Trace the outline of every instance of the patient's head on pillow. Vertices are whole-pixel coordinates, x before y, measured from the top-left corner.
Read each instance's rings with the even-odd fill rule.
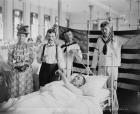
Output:
[[[77,87],[80,87],[86,83],[86,81],[85,77],[81,74],[77,74],[71,81],[72,84]]]

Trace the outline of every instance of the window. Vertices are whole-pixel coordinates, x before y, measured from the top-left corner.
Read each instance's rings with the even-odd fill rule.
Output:
[[[30,16],[30,21],[31,31],[30,29],[31,33],[31,37],[35,42],[38,35],[38,14],[36,13],[31,13]]]
[[[50,16],[48,15],[44,15],[44,33],[46,36],[47,30],[51,28],[50,21]]]
[[[2,7],[0,7],[0,41],[4,40],[3,39],[3,20],[2,17],[3,19],[2,14]]]
[[[14,10],[13,13],[13,30],[14,40],[17,41],[17,25],[19,24],[23,24],[23,15],[22,11],[18,10]]]

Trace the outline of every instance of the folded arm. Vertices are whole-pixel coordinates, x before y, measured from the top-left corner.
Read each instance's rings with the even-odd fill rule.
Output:
[[[66,88],[69,89],[69,90],[77,95],[82,95],[83,94],[81,90],[71,84],[67,79],[65,75],[62,71],[58,70],[59,75],[61,76]]]

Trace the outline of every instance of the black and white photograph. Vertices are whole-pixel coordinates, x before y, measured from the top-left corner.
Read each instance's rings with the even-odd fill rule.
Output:
[[[0,114],[140,114],[140,0],[0,0]]]

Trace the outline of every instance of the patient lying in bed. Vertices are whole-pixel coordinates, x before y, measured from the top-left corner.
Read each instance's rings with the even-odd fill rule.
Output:
[[[103,113],[99,103],[97,100],[97,98],[93,96],[87,96],[89,95],[84,96],[86,92],[83,92],[83,88],[82,90],[83,85],[86,85],[87,79],[85,82],[85,77],[78,74],[69,82],[65,76],[66,75],[62,72],[60,71],[56,72],[62,77],[62,81],[55,81],[42,87],[39,91],[23,96],[11,107],[15,109],[14,111],[8,111],[5,113],[1,113],[4,114],[47,114],[71,114],[101,114]]]
[[[79,88],[81,87],[86,83],[86,79],[85,78],[82,74],[78,74],[69,82],[64,73],[60,70],[59,70],[55,73],[57,73],[57,75],[61,76],[62,79],[64,83],[64,86],[72,92],[77,95],[84,95],[83,91],[81,91],[83,90]],[[45,88],[41,88],[42,93],[44,91],[46,91]]]
[[[106,76],[86,76],[82,74],[78,74],[78,72],[75,76],[75,74],[71,76],[72,78],[70,82],[68,79],[67,79],[65,74],[60,70],[59,70],[55,73],[61,77],[64,84],[64,88],[65,87],[73,93],[77,95],[90,96],[95,97],[99,96],[103,89],[105,89],[104,86],[104,84],[105,86],[108,79],[108,77]],[[46,91],[46,87],[44,87],[40,89],[41,92]]]

